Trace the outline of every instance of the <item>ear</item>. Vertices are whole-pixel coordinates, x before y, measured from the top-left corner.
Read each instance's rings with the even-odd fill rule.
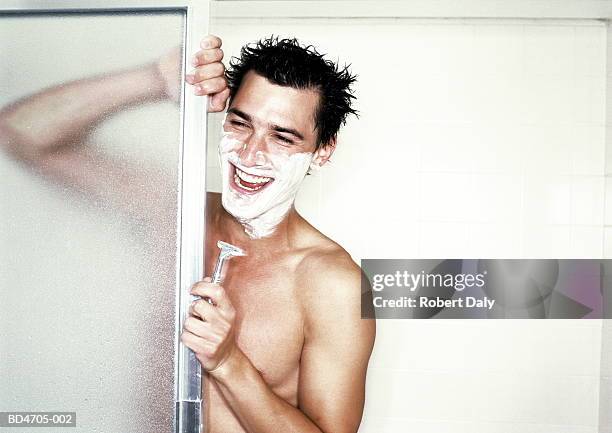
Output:
[[[334,152],[336,147],[336,138],[335,136],[325,144],[324,144],[318,149],[314,152],[314,156],[310,165],[310,170],[317,170],[321,168],[330,158]]]

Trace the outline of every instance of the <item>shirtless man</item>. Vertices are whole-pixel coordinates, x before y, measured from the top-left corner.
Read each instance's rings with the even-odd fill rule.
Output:
[[[220,39],[211,36],[202,40],[202,50],[195,55],[195,72],[185,77],[199,95],[211,95],[209,111],[224,111],[229,93],[231,98],[223,128],[224,136],[220,146],[223,177],[223,194],[208,194],[207,207],[206,275],[210,275],[218,252],[216,241],[222,240],[243,248],[249,255],[233,259],[222,287],[206,279],[193,286],[192,292],[213,302],[194,301],[180,340],[194,351],[207,374],[204,392],[208,433],[270,433],[275,432],[342,433],[357,432],[362,417],[366,371],[374,340],[375,321],[361,319],[360,269],[342,248],[315,229],[294,209],[293,202],[300,184],[308,170],[324,166],[335,149],[337,130],[351,111],[349,89],[353,77],[293,41],[265,40],[243,51],[240,59],[230,69],[225,80]],[[33,162],[42,158],[41,146],[26,151],[19,124],[28,124],[15,113],[24,113],[42,98],[34,96],[0,113],[0,137],[13,154]],[[160,66],[161,74],[141,72],[138,85],[164,89],[159,76],[171,76]],[[89,119],[64,121],[64,127],[87,129],[97,118],[92,113]],[[112,107],[125,106],[138,100],[137,90],[130,87],[134,101],[113,102]],[[64,156],[55,156],[51,166],[61,170]],[[79,162],[72,158],[64,170]]]

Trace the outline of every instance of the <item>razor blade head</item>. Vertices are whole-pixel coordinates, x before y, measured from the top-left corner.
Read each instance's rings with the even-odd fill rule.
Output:
[[[221,255],[226,256],[224,257],[239,256],[246,256],[246,253],[240,248],[225,242],[218,240],[217,245],[221,250]]]

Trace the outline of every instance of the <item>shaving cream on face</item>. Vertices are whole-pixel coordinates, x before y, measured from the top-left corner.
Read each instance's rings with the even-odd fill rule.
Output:
[[[309,152],[297,153],[290,155],[282,153],[264,153],[260,151],[256,152],[255,166],[246,167],[241,164],[239,154],[247,145],[223,130],[219,151],[222,174],[222,203],[225,210],[236,218],[244,227],[246,233],[254,239],[270,236],[288,212],[293,204],[300,185],[312,163],[314,154]],[[234,167],[251,175],[267,177],[273,179],[259,191],[250,194],[238,191],[232,186],[233,178],[235,171]]]

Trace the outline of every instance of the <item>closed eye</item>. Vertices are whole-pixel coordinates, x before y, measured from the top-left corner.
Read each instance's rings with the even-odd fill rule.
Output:
[[[231,119],[230,124],[234,126],[244,127],[248,127],[249,126],[245,123],[237,120],[232,120]]]
[[[281,135],[275,135],[275,139],[276,138],[285,143],[289,144],[293,144],[293,141]]]

